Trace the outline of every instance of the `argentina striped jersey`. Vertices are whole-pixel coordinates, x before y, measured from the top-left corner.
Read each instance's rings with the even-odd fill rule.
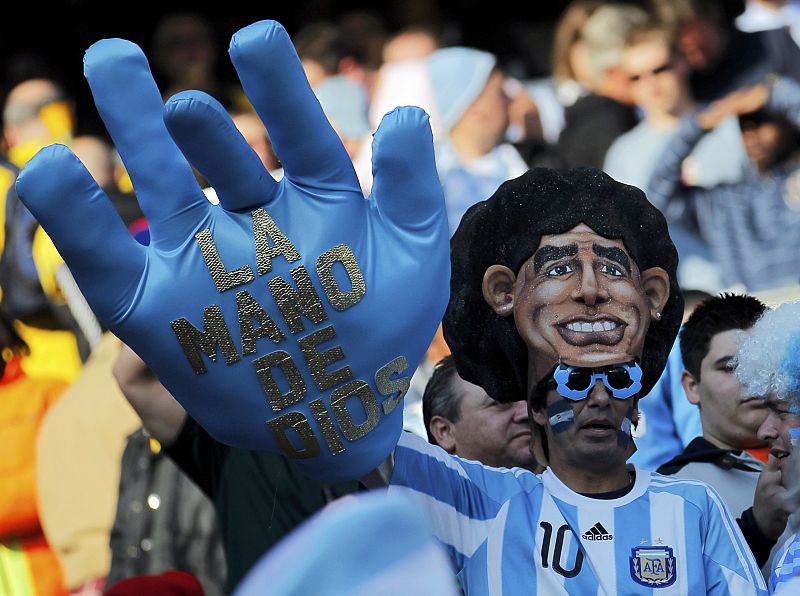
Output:
[[[780,549],[778,555],[774,558],[769,581],[770,594],[774,594],[778,596],[787,596],[800,594],[800,532],[796,532],[787,539]]]
[[[390,492],[406,494],[427,512],[435,536],[445,547],[468,596],[525,594],[556,595],[623,594],[674,595],[719,594],[745,595],[766,594],[766,584],[733,518],[713,489],[698,481],[669,478],[638,469],[632,490],[621,498],[604,500],[586,497],[569,490],[549,469],[539,476],[523,469],[497,469],[455,457],[409,433],[403,433],[396,449]]]

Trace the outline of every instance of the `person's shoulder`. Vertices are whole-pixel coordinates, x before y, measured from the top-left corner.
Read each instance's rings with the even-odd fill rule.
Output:
[[[471,484],[478,484],[493,492],[514,494],[520,492],[531,492],[541,485],[541,477],[524,468],[497,468],[485,465],[480,462],[466,459],[453,455],[413,433],[403,431],[395,449],[395,467],[400,462],[414,462],[413,467],[435,468],[440,469],[448,475]]]
[[[725,509],[724,502],[716,489],[704,481],[690,478],[663,475],[652,472],[650,484],[648,488],[648,492],[666,492],[680,498],[704,512],[714,509]]]
[[[621,134],[612,142],[605,156],[604,169],[608,174],[622,182],[636,185],[639,180],[629,180],[624,177],[639,172],[643,153],[648,154],[653,153],[653,144],[657,139],[657,133],[646,123],[642,121],[629,130]]]

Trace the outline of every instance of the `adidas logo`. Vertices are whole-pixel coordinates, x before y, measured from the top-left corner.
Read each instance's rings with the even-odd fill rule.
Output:
[[[613,540],[613,535],[607,532],[607,531],[602,524],[598,522],[591,528],[582,535],[583,539],[593,541],[608,541]]]

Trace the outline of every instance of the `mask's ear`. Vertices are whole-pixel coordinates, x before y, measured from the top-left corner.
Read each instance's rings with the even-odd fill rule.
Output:
[[[670,281],[668,273],[662,268],[658,267],[652,267],[642,272],[640,276],[641,282],[650,306],[651,320],[660,320],[663,310],[668,302],[670,290]]]
[[[498,316],[505,317],[513,314],[514,300],[514,285],[516,280],[516,276],[512,270],[503,265],[496,264],[488,267],[484,274],[482,284],[482,292],[485,300]]]

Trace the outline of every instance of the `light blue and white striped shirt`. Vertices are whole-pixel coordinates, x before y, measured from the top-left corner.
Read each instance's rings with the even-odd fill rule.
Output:
[[[778,555],[774,558],[769,580],[770,595],[786,596],[800,594],[800,531],[788,538],[779,551]]]
[[[455,457],[409,433],[403,433],[395,451],[390,491],[407,495],[428,513],[434,535],[444,544],[468,596],[530,593],[543,595],[632,594],[727,594],[738,595],[767,594],[765,582],[734,519],[713,489],[698,481],[669,478],[638,469],[632,490],[618,499],[593,499],[571,491],[549,469],[539,476],[523,469],[497,469]]]

